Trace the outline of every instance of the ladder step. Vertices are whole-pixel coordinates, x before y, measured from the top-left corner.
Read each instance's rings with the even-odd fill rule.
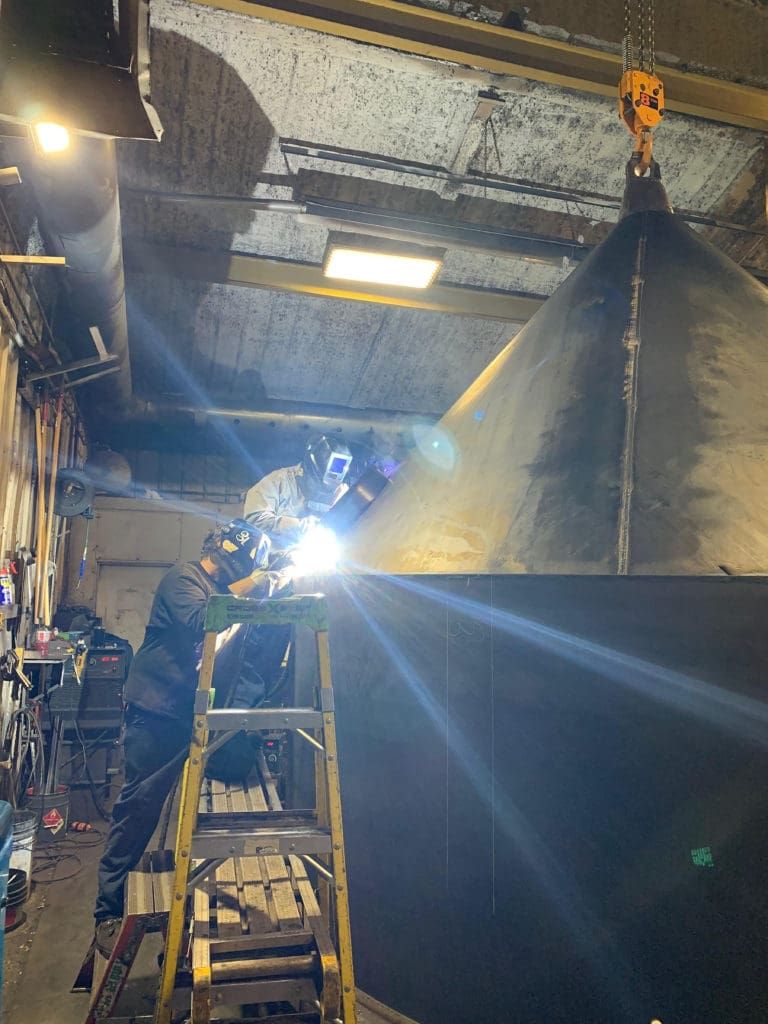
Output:
[[[310,708],[281,708],[233,709],[210,709],[206,714],[206,722],[210,732],[221,732],[242,731],[251,732],[276,729],[320,729],[323,723],[323,713]]]
[[[212,820],[200,822],[192,837],[192,844],[195,858],[212,859],[278,854],[330,853],[332,848],[330,829],[302,823],[258,826],[254,821],[256,814],[242,815],[242,822],[231,822],[235,815],[213,815],[199,815]],[[225,817],[231,820],[223,824],[219,819]]]
[[[268,829],[277,830],[285,828],[317,826],[317,814],[315,809],[285,809],[281,810],[241,811],[199,811],[197,818],[197,830],[202,831],[214,828],[241,830]]]

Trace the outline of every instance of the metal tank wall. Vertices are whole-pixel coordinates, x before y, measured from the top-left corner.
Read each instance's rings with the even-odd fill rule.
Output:
[[[768,1017],[764,967],[768,951],[768,710],[766,692],[768,581],[756,579],[500,575],[342,577],[327,589],[356,977],[361,989],[421,1024],[575,1024],[700,1024],[705,1021],[763,1024]]]
[[[567,1024],[701,1024],[704,1020],[762,1024],[768,1017],[764,972],[768,907],[768,708],[765,703],[767,570],[768,291],[673,216],[658,181],[629,182],[625,217],[434,428],[417,437],[418,449],[345,541],[348,573],[329,583],[332,664],[335,681],[356,970],[361,988],[423,1024]]]

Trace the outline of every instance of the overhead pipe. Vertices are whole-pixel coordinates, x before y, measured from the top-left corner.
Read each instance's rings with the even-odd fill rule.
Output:
[[[551,200],[568,204],[579,204],[620,211],[623,203],[623,198],[576,188],[563,189],[546,186],[539,183],[471,169],[466,175],[458,174],[438,165],[408,161],[336,147],[316,145],[291,139],[280,139],[280,150],[285,155],[294,155],[313,160],[339,163],[442,181],[457,187],[470,187],[496,190]],[[763,237],[768,236],[766,229],[736,223],[689,210],[675,209],[679,219],[704,226],[720,228]]]
[[[472,251],[487,252],[561,266],[564,259],[574,262],[582,260],[591,250],[591,246],[567,239],[561,239],[487,225],[469,224],[433,217],[426,218],[399,211],[386,210],[317,197],[309,197],[302,201],[147,190],[127,187],[121,191],[181,205],[233,206],[261,212],[271,212],[297,216],[299,222],[347,232],[373,232],[379,237],[401,240],[437,243]]]
[[[423,217],[312,196],[301,201],[230,195],[160,191],[124,186],[122,192],[182,205],[228,206],[262,212],[272,212],[296,216],[300,222],[343,231],[367,231],[386,238],[444,244],[470,251],[485,252],[560,266],[566,258],[571,263],[581,262],[594,247],[569,239],[538,235],[530,232]],[[462,182],[468,185],[492,187],[558,201],[596,205],[620,212],[621,199],[576,189],[566,192],[495,176],[481,177],[463,175]],[[437,166],[403,164],[399,161],[362,159],[346,160],[323,151],[323,157],[374,167],[386,162],[387,169],[456,182],[461,177]],[[753,235],[759,239],[768,235],[764,229],[751,227],[685,210],[676,210],[678,217],[688,223]],[[761,267],[744,265],[744,269],[763,282],[768,282],[768,272]],[[312,157],[317,153],[307,151],[304,155]]]
[[[299,433],[310,432],[361,435],[371,431],[392,436],[406,432],[415,425],[435,422],[439,415],[372,409],[363,409],[288,401],[276,403],[270,408],[255,409],[213,408],[203,407],[188,403],[134,398],[129,412],[140,417],[144,422],[159,423],[185,418],[198,428],[216,422],[232,426],[246,425],[266,430],[280,428],[281,432],[292,431]]]
[[[127,407],[131,396],[131,377],[129,357],[127,317],[115,146],[112,140],[78,136],[71,149],[55,158],[37,157],[24,171],[24,178],[31,183],[36,198],[40,230],[49,254],[66,258],[65,279],[78,328],[78,339],[73,346],[75,356],[84,358],[92,354],[92,346],[88,338],[88,328],[97,326],[109,354],[118,360],[119,371],[104,378],[94,391],[98,404]]]

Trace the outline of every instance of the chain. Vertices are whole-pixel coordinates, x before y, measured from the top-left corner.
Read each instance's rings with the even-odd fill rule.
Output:
[[[633,66],[634,58],[632,32],[632,17],[631,0],[624,0],[624,27],[623,50],[623,72],[630,70]]]
[[[633,15],[632,0],[624,0],[623,71],[630,70],[634,65],[633,24],[636,20],[638,39],[638,66],[640,70],[647,70],[650,74],[655,74],[655,0],[636,0],[636,15]],[[646,11],[642,10],[644,1],[646,5]],[[647,12],[647,18],[643,17]]]
[[[643,11],[642,0],[638,0],[637,7],[638,35],[638,53],[639,61],[638,65],[641,70],[645,70],[646,64],[646,29],[643,17]]]

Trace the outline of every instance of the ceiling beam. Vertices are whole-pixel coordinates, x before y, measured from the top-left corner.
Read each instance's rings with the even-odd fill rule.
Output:
[[[545,301],[543,297],[449,285],[435,285],[423,290],[335,281],[324,276],[320,266],[258,256],[162,245],[129,238],[124,241],[124,260],[129,271],[187,278],[205,282],[250,287],[428,310],[457,315],[525,323]]]
[[[585,91],[615,98],[622,69],[621,59],[613,54],[400,3],[393,0],[191,0],[197,4],[303,28],[411,54],[477,68],[493,74],[527,78],[552,85]],[[662,68],[668,110],[768,132],[768,91],[669,68]]]

